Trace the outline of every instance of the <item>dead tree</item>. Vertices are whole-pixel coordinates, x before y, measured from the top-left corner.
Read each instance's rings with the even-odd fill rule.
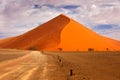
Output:
[[[58,48],[59,51],[62,52],[62,48]]]

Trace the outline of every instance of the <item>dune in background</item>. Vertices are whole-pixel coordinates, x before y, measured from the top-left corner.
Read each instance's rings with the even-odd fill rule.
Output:
[[[120,51],[120,41],[119,41],[104,37],[98,34],[87,28],[83,25],[66,16],[62,14],[45,23],[30,31],[19,36],[14,37],[1,40],[0,41],[0,48],[4,48],[19,49],[28,49],[32,47],[33,47],[38,50],[42,50],[57,51],[61,48],[64,51],[88,51],[88,49],[94,49],[94,51],[104,51],[108,50],[113,51]]]

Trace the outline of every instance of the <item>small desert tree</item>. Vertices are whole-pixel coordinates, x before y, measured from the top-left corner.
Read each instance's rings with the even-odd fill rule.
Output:
[[[58,48],[59,51],[62,52],[62,48]]]
[[[27,49],[29,50],[37,50],[37,48],[33,46],[32,46]]]
[[[109,51],[109,48],[106,48],[106,51]]]
[[[94,51],[94,49],[92,48],[88,48],[88,51]]]

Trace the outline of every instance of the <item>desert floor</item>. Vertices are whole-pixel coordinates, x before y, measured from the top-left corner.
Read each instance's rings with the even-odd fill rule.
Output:
[[[0,80],[120,80],[120,52],[64,52],[60,53],[56,52],[45,52],[33,51],[15,50],[0,50]]]
[[[12,50],[14,51],[10,50],[0,50],[0,58],[1,58],[4,60],[0,60],[0,80],[67,80],[67,78],[62,69],[62,67],[61,69],[57,61],[58,60],[54,60],[56,59],[52,57],[54,56],[42,54],[41,52],[35,51],[22,51]]]
[[[67,79],[70,80],[120,80],[120,52],[76,52],[58,53],[58,52],[55,54],[50,52],[45,52],[47,53],[55,56],[56,54],[56,59],[57,58],[59,59],[59,63],[60,65],[63,69],[67,76]],[[71,75],[71,71],[72,69],[72,73]]]

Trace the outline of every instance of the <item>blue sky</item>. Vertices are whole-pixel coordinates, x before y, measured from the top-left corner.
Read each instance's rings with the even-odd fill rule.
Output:
[[[115,39],[120,40],[120,0],[0,0],[0,38],[2,38],[14,36],[21,34],[28,31],[45,22],[51,19],[60,14],[65,14],[82,24],[86,25],[89,28],[104,36],[106,36]]]

